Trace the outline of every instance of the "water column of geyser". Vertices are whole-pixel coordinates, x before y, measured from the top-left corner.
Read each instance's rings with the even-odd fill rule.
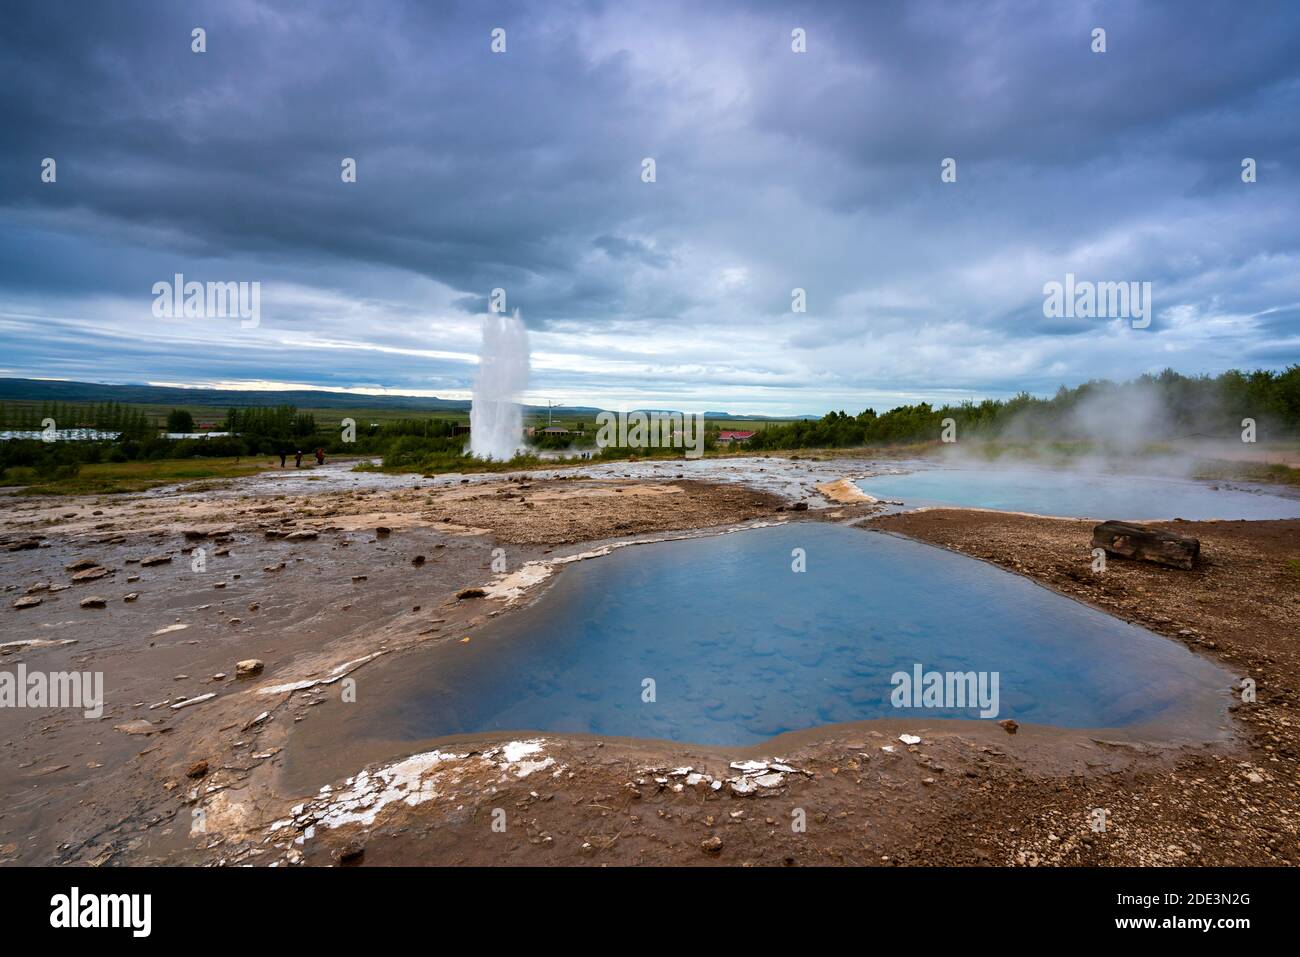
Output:
[[[483,459],[510,460],[522,447],[522,409],[518,398],[527,387],[530,369],[530,353],[527,332],[517,308],[512,315],[489,313],[484,317],[479,366],[474,385],[470,420],[471,430],[470,450],[472,455]]]

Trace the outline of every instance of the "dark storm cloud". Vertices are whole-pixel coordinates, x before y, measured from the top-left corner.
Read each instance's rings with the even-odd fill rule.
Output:
[[[577,174],[603,162],[592,154],[575,164],[566,154],[573,142],[599,144],[595,126],[618,82],[616,68],[592,69],[548,45],[526,44],[539,30],[524,14],[507,12],[517,49],[493,72],[468,62],[482,58],[491,19],[468,7],[445,20],[428,4],[370,6],[363,22],[352,4],[322,4],[311,12],[250,5],[216,5],[192,13],[172,4],[74,5],[20,5],[14,30],[4,32],[18,84],[6,86],[4,126],[15,133],[4,167],[5,205],[87,209],[119,222],[179,229],[213,253],[263,251],[277,256],[378,261],[445,279],[459,288],[473,288],[565,268],[564,226],[582,188]],[[60,159],[60,189],[49,192],[27,173],[46,154]],[[362,171],[355,189],[339,190],[342,157],[356,157]],[[208,30],[208,53],[198,57],[189,51],[190,26],[200,23]]]
[[[462,390],[472,377],[473,323],[491,289],[502,286],[533,329],[537,386],[578,400],[652,394],[679,401],[809,412],[895,391],[963,389],[978,395],[1176,365],[1190,372],[1295,360],[1299,338],[1300,12],[1293,4],[1141,3],[512,4],[412,2],[276,4],[239,0],[222,4],[13,2],[1,13],[0,296],[7,374],[197,381],[254,379]],[[243,339],[221,326],[160,330],[149,316],[150,286],[183,270],[190,278],[263,281],[268,321]],[[1041,287],[1069,272],[1096,280],[1151,280],[1158,314],[1144,338],[1111,324],[1045,319]],[[1240,182],[1241,157],[1258,159],[1259,183]],[[58,184],[40,183],[40,161],[58,159]],[[809,313],[790,314],[792,288],[807,290]],[[958,160],[958,183],[939,182],[942,158]],[[507,29],[507,53],[489,52],[492,28]],[[207,29],[207,53],[190,52],[190,30]],[[792,28],[807,30],[808,53],[790,52]],[[357,159],[358,182],[340,182],[342,158]],[[1108,30],[1105,54],[1088,49],[1095,26]],[[657,183],[640,181],[645,156],[657,161]]]

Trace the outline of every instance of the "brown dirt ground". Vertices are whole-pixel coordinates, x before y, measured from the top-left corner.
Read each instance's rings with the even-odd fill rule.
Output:
[[[501,544],[562,544],[656,531],[699,528],[770,514],[782,503],[776,496],[737,485],[719,485],[691,480],[653,481],[568,477],[560,479],[505,479],[388,490],[365,489],[296,495],[250,496],[237,498],[170,495],[124,498],[8,499],[0,532],[0,546],[27,537],[54,533],[82,537],[92,544],[109,542],[129,532],[147,531],[157,536],[189,530],[214,529],[276,531],[429,527],[455,534],[492,534]]]
[[[667,483],[570,479],[550,481],[525,480],[467,486],[441,495],[425,517],[432,520],[488,530],[499,542],[518,544],[564,544],[659,531],[699,528],[771,514],[781,502],[776,497],[736,485],[724,486],[681,479]]]
[[[165,861],[192,849],[176,821],[190,813],[184,771],[200,758],[247,791],[261,789],[264,770],[281,765],[279,727],[243,733],[246,724],[266,709],[292,726],[318,713],[320,690],[261,697],[250,686],[320,677],[338,665],[381,651],[389,656],[465,634],[501,612],[496,601],[456,601],[458,590],[490,583],[500,547],[511,570],[552,553],[565,542],[705,527],[775,512],[779,499],[740,487],[697,483],[564,479],[526,482],[503,480],[397,489],[227,496],[176,491],[157,495],[5,500],[0,526],[0,642],[38,641],[0,649],[0,667],[104,673],[106,704],[103,720],[86,720],[75,710],[0,708],[0,863],[123,862],[161,842]],[[234,682],[234,662],[250,657],[266,661],[265,682]],[[77,583],[67,565],[89,558],[106,571],[90,581]],[[166,704],[210,692],[218,697],[182,711]],[[124,734],[117,726],[150,721],[147,734]],[[103,609],[78,607],[88,594],[106,598]],[[206,550],[206,569],[192,569],[193,549]],[[36,607],[13,607],[27,594],[40,599]],[[145,567],[140,560],[158,554],[170,559]],[[288,538],[294,532],[316,533],[301,542]]]
[[[604,536],[719,525],[773,512],[776,500],[740,489],[699,483],[524,481],[429,489],[187,503],[90,501],[5,513],[4,540],[41,533],[46,550],[0,554],[9,599],[36,579],[61,580],[63,564],[91,550],[114,566],[119,554],[183,548],[182,529],[228,522],[244,578],[230,584],[291,620],[311,604],[321,633],[308,635],[244,611],[238,627],[216,620],[200,641],[98,647],[98,635],[83,632],[75,661],[110,665],[139,706],[99,724],[42,715],[1,715],[13,776],[0,775],[0,863],[336,863],[342,850],[363,850],[363,864],[921,864],[1298,864],[1296,584],[1284,565],[1300,551],[1300,522],[1178,523],[1169,527],[1202,537],[1206,565],[1190,574],[1112,560],[1104,577],[1090,575],[1089,523],[950,510],[881,517],[872,525],[990,560],[1188,644],[1258,681],[1259,703],[1235,706],[1237,740],[1175,747],[1136,737],[1023,726],[1014,736],[987,722],[878,721],[798,732],[754,748],[708,748],[670,743],[546,735],[523,766],[489,757],[503,739],[471,738],[435,746],[458,755],[419,775],[411,789],[367,823],[316,824],[329,799],[309,800],[326,783],[337,793],[365,765],[374,772],[422,744],[378,760],[350,749],[332,684],[267,696],[257,692],[277,683],[322,677],[338,664],[382,649],[380,664],[360,666],[355,674],[416,661],[422,645],[466,634],[502,609],[491,599],[455,600],[456,588],[485,579],[486,553],[494,543],[519,540],[512,563]],[[173,692],[176,671],[205,675],[251,653],[268,660],[267,673],[186,710],[146,708]],[[670,771],[685,766],[722,778],[734,760],[779,757],[800,771],[753,795],[687,785]],[[104,623],[162,601],[156,622],[197,613],[187,598],[163,566],[142,579],[140,603],[109,608]],[[35,610],[0,609],[8,625],[63,627],[67,602],[102,583],[62,591]],[[316,582],[325,574],[370,596],[341,605]],[[164,726],[139,739],[108,728],[139,716]],[[294,545],[263,533],[320,528],[320,540]],[[259,572],[270,556],[298,555],[283,572]],[[356,601],[369,618],[329,628]],[[150,635],[144,624],[123,619],[121,635]],[[1104,834],[1089,827],[1096,807],[1109,812]],[[186,770],[198,759],[209,762],[206,775],[187,779]],[[413,551],[431,556],[430,565],[412,568]],[[193,832],[194,811],[204,811],[205,830]],[[921,744],[901,744],[903,731],[921,736]],[[507,827],[491,828],[499,808]]]

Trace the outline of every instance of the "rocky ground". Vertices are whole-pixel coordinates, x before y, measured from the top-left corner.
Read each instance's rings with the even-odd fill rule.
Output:
[[[1152,628],[1255,678],[1259,701],[1235,706],[1235,739],[1174,747],[1140,737],[974,722],[877,721],[785,735],[757,748],[715,748],[575,736],[467,738],[421,744],[360,738],[344,698],[350,681],[365,696],[381,694],[442,643],[470,639],[489,619],[519,606],[563,563],[632,540],[720,531],[750,521],[864,520],[876,511],[833,484],[834,463],[776,480],[794,496],[661,471],[652,475],[565,474],[312,489],[309,477],[241,485],[239,495],[173,492],[92,500],[7,502],[0,536],[0,579],[6,589],[2,666],[103,671],[108,702],[99,721],[66,711],[0,709],[0,863],[506,864],[1272,864],[1297,862],[1295,582],[1284,574],[1300,538],[1298,522],[1179,524],[1202,538],[1206,565],[1191,573],[1112,562],[1101,578],[1090,573],[1089,525],[988,513],[936,511],[877,517],[867,525],[974,554]]]

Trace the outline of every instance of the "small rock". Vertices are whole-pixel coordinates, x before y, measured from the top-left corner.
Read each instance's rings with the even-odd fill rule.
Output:
[[[1010,734],[1014,734],[1017,732],[1019,725],[1014,719],[1005,719],[997,723],[1006,730]]]
[[[200,760],[192,765],[186,772],[186,776],[192,779],[197,779],[207,775],[210,766],[206,760]]]
[[[100,596],[88,596],[80,600],[80,607],[85,608],[105,608],[108,600]]]
[[[237,662],[235,668],[235,675],[237,679],[242,678],[250,678],[262,673],[264,666],[264,662],[259,659],[248,659]]]
[[[356,843],[350,843],[335,850],[332,855],[340,866],[355,866],[361,863],[364,857],[365,850],[364,846]]]
[[[193,698],[185,699],[170,705],[171,710],[178,710],[202,703],[217,697],[215,693],[207,693]]]
[[[714,835],[701,841],[700,846],[703,851],[710,854],[716,854],[720,852],[723,846],[723,842],[720,836]]]
[[[146,735],[156,733],[158,728],[148,721],[143,719],[137,719],[114,726],[116,730],[128,734],[135,735],[144,734]]]

